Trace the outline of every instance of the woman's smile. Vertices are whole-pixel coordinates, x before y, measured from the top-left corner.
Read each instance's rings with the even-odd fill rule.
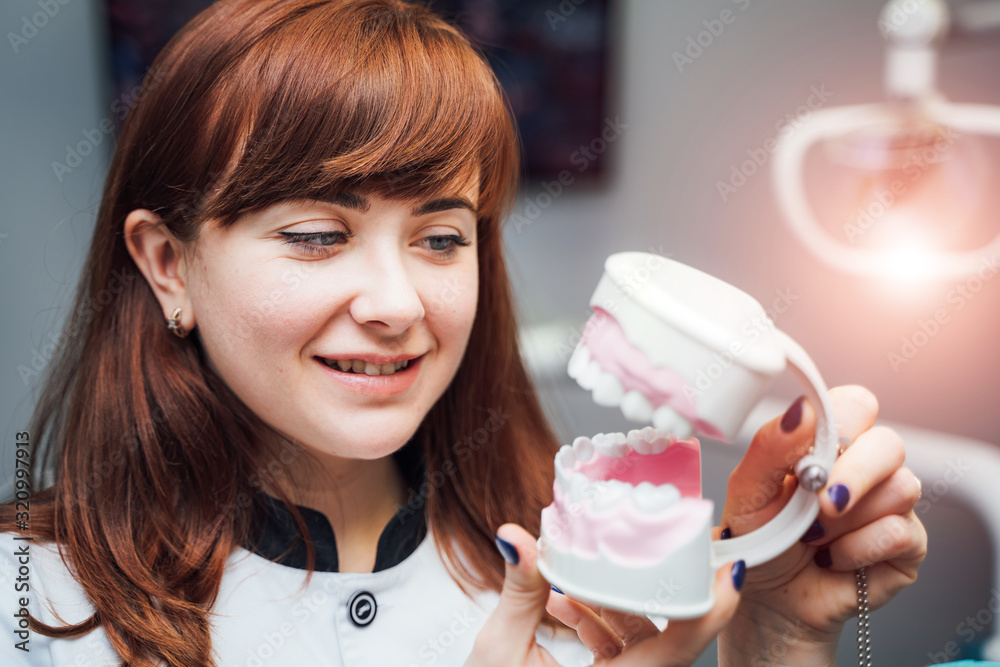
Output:
[[[419,373],[423,355],[412,359],[406,359],[392,363],[377,364],[358,358],[351,358],[334,360],[320,357],[315,358],[320,362],[321,368],[337,381],[352,390],[377,396],[385,396],[405,392],[413,385]]]

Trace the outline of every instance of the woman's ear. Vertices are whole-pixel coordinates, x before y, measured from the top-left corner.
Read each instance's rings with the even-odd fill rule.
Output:
[[[165,320],[169,320],[177,308],[181,308],[180,325],[184,331],[191,331],[195,325],[195,317],[186,286],[186,275],[182,243],[173,236],[157,214],[147,209],[136,209],[127,215],[124,226],[124,238],[129,253],[153,291],[161,306]]]

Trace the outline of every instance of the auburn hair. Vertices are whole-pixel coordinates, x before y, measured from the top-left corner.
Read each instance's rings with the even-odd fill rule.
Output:
[[[552,459],[558,445],[520,357],[514,308],[503,254],[501,224],[515,197],[520,168],[517,135],[507,101],[484,58],[459,31],[423,7],[396,0],[221,0],[195,17],[165,47],[152,66],[122,128],[107,178],[90,249],[63,335],[30,426],[49,476],[37,475],[30,533],[37,539],[56,543],[93,605],[94,615],[80,624],[55,627],[32,620],[35,630],[56,637],[73,637],[101,627],[125,665],[213,665],[210,614],[230,553],[248,537],[254,502],[262,488],[288,501],[266,473],[278,454],[263,445],[268,428],[209,368],[195,336],[181,340],[167,330],[159,303],[126,249],[122,225],[134,209],[153,209],[176,239],[193,243],[206,220],[225,225],[274,203],[352,187],[400,199],[434,196],[476,169],[481,179],[477,214],[479,305],[464,358],[451,384],[423,421],[415,436],[423,450],[427,472],[425,518],[458,585],[500,590],[505,569],[493,541],[498,525],[511,520],[538,534],[540,509],[551,500]],[[508,417],[485,445],[468,448],[469,437],[487,424],[492,410]],[[13,504],[0,507],[0,529],[15,531]]]

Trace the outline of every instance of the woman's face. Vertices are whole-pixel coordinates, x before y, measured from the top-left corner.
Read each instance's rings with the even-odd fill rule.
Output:
[[[476,183],[440,198],[404,202],[351,192],[339,192],[328,201],[285,202],[244,217],[226,229],[207,224],[186,264],[185,275],[199,335],[212,367],[253,411],[277,431],[315,450],[340,457],[374,459],[393,453],[409,439],[455,375],[468,341],[477,308]]]

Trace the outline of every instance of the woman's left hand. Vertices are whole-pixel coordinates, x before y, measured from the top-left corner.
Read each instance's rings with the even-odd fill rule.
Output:
[[[709,613],[699,618],[673,622],[662,632],[646,617],[585,604],[554,591],[541,575],[537,567],[536,539],[519,526],[505,523],[497,532],[498,546],[507,561],[505,581],[498,604],[476,637],[473,651],[466,662],[466,667],[557,667],[557,663],[550,654],[536,643],[535,636],[545,610],[576,632],[580,641],[595,657],[594,665],[610,667],[689,667],[712,641],[736,610],[739,599],[738,589],[743,579],[743,567],[724,566],[717,571],[713,589],[715,604]]]
[[[879,409],[874,395],[859,386],[845,386],[829,391],[842,445],[850,443],[835,463],[826,487],[820,493],[820,516],[801,540],[775,559],[748,570],[740,604],[732,623],[720,634],[720,664],[832,664],[843,623],[857,614],[856,569],[866,567],[869,607],[874,611],[916,580],[918,567],[926,555],[927,534],[913,510],[920,496],[920,481],[903,464],[905,456],[902,440],[891,429],[873,426]],[[781,510],[797,486],[796,478],[785,473],[807,451],[815,432],[816,414],[808,402],[800,399],[782,417],[769,422],[757,433],[743,460],[730,476],[721,527],[726,537],[738,537],[764,524]]]

